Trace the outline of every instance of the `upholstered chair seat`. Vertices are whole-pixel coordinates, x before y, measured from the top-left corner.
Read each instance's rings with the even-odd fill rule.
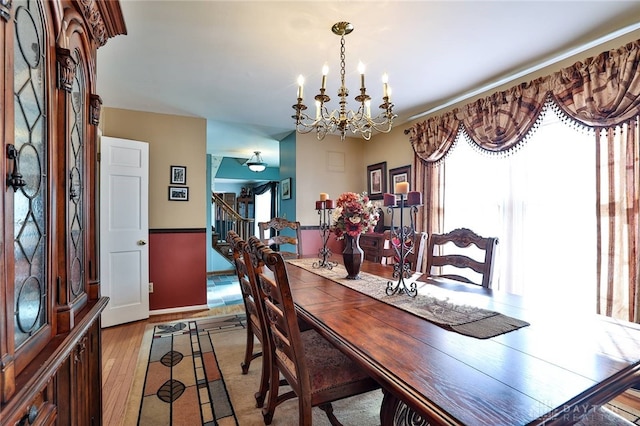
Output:
[[[349,383],[355,383],[366,379],[369,377],[364,371],[345,355],[339,351],[323,337],[314,330],[308,330],[301,333],[301,338],[303,345],[311,387],[312,394],[328,391],[338,383],[342,385]],[[287,366],[290,373],[294,374],[295,370],[288,357],[284,356],[283,352],[276,347],[276,356]]]

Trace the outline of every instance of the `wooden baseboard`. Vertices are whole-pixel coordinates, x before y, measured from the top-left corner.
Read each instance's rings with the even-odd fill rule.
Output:
[[[214,276],[229,275],[233,275],[237,272],[233,269],[228,269],[230,270],[213,271],[209,271],[207,272],[207,276]]]
[[[208,305],[200,305],[188,306],[172,308],[153,310],[149,312],[149,315],[152,316],[160,315],[177,313],[194,311],[209,310]]]

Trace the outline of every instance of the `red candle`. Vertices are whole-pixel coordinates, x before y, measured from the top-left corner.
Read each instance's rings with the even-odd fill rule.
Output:
[[[334,207],[334,200],[328,199],[325,201],[325,205],[326,209],[333,209]]]
[[[396,202],[395,194],[385,193],[383,197],[384,201],[383,202],[384,206],[395,206]]]
[[[322,201],[316,201],[316,210],[320,210],[324,208],[323,204],[325,203]]]
[[[422,203],[422,197],[420,192],[416,191],[412,191],[408,193],[407,198],[407,205],[412,206],[417,205],[421,205]]]

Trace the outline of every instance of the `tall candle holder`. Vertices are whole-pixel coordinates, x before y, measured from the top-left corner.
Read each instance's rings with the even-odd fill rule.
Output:
[[[326,200],[316,201],[316,207],[319,217],[319,225],[320,233],[322,238],[323,244],[318,253],[319,259],[312,264],[313,268],[325,268],[330,270],[339,263],[328,260],[332,255],[332,252],[327,246],[329,236],[331,232],[330,227],[330,220],[333,208],[333,200],[327,199]]]
[[[415,219],[418,208],[422,203],[420,192],[411,192],[407,194],[402,193],[397,195],[401,197],[396,203],[396,195],[392,194],[384,194],[384,203],[391,215],[391,220],[390,243],[394,250],[398,261],[394,265],[393,277],[397,278],[397,282],[392,281],[388,281],[386,291],[386,295],[393,295],[397,293],[404,293],[411,297],[417,296],[417,286],[415,281],[411,282],[408,287],[405,280],[411,277],[410,264],[406,259],[410,254],[415,253]],[[404,212],[405,208],[409,209],[409,213],[410,225],[404,225]],[[399,209],[400,217],[400,225],[396,228],[394,215],[396,209]]]

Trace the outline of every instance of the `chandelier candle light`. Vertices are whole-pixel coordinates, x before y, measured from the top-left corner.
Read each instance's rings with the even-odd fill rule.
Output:
[[[320,201],[316,201],[316,210],[318,211],[319,219],[319,228],[323,243],[323,245],[320,249],[318,255],[320,259],[311,265],[315,268],[325,268],[330,270],[337,265],[337,262],[327,260],[332,256],[331,250],[327,246],[328,239],[331,232],[330,220],[334,206],[334,200],[329,199],[327,193],[320,193]]]
[[[297,103],[293,107],[296,112],[292,117],[296,122],[296,128],[299,133],[308,133],[315,130],[318,141],[324,139],[327,133],[340,132],[341,140],[345,140],[347,130],[354,134],[359,134],[366,140],[370,139],[373,131],[387,133],[392,129],[393,119],[397,117],[393,112],[393,105],[390,101],[391,89],[388,84],[388,77],[386,73],[382,77],[383,89],[382,103],[379,107],[382,111],[375,117],[371,117],[371,97],[366,93],[364,64],[359,63],[358,70],[360,77],[360,94],[354,98],[360,104],[357,111],[348,110],[346,99],[349,93],[345,83],[345,36],[351,33],[354,28],[352,24],[347,22],[338,22],[332,26],[332,32],[341,37],[340,60],[340,74],[341,84],[337,94],[340,98],[339,108],[329,112],[326,106],[330,99],[326,92],[326,83],[328,71],[328,66],[324,65],[322,69],[322,78],[320,92],[314,97],[316,109],[315,117],[311,117],[306,114],[307,106],[303,104],[303,93],[304,79],[301,74],[298,78]]]
[[[407,256],[415,252],[416,248],[414,243],[415,239],[415,231],[414,224],[418,206],[422,205],[422,193],[415,191],[409,191],[409,182],[400,182],[395,185],[395,194],[384,193],[383,198],[383,203],[391,214],[391,233],[390,243],[394,250],[398,260],[394,265],[393,277],[399,279],[395,284],[392,280],[387,282],[386,295],[393,295],[399,292],[402,292],[414,298],[417,294],[417,287],[415,281],[410,283],[408,288],[405,282],[405,278],[411,277],[410,265],[407,261]],[[400,227],[394,226],[394,212],[396,208],[400,208]],[[404,226],[404,211],[405,207],[409,208],[410,225]],[[395,199],[398,194],[400,196],[399,200]]]

